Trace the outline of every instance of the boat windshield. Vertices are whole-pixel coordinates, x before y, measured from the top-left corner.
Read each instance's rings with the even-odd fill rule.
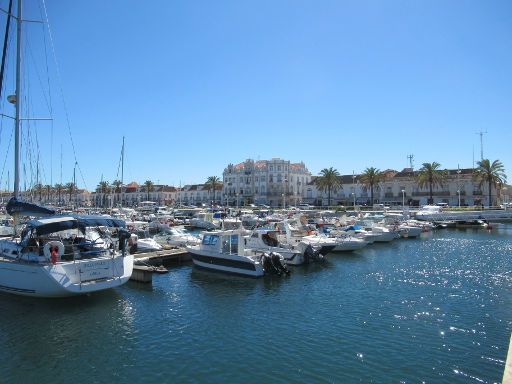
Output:
[[[227,254],[237,254],[238,252],[238,236],[236,235],[229,235],[227,236],[223,236],[222,241],[222,253]]]
[[[203,236],[202,244],[205,245],[216,245],[218,242],[218,235],[211,235],[207,234]]]

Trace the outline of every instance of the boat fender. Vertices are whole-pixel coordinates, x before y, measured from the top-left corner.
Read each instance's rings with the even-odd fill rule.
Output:
[[[43,252],[46,258],[54,264],[56,264],[61,258],[64,253],[64,246],[62,242],[58,241],[51,241],[47,243],[46,243],[43,248]]]

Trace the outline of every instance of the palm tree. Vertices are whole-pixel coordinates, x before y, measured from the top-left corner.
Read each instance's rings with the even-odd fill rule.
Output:
[[[446,178],[447,170],[439,170],[440,164],[436,162],[432,163],[423,163],[421,168],[417,176],[417,182],[420,187],[428,185],[429,189],[429,199],[428,204],[433,204],[433,186],[442,186]]]
[[[371,168],[366,168],[360,177],[360,180],[365,190],[370,189],[371,199],[371,204],[375,203],[374,202],[374,186],[384,179],[384,173],[380,172],[380,170],[373,167],[369,167]]]
[[[64,187],[64,188],[69,194],[69,201],[71,204],[72,198],[72,196],[76,189],[76,185],[72,182],[68,182]]]
[[[147,199],[149,202],[150,198],[150,192],[153,191],[154,187],[154,183],[152,181],[148,180],[146,180],[144,184],[145,191],[147,192]]]
[[[37,183],[33,188],[34,192],[38,194],[39,198],[39,202],[41,202],[42,198],[42,192],[44,188],[44,187],[41,183]]]
[[[328,206],[332,205],[331,204],[331,191],[335,191],[341,187],[341,178],[339,173],[335,168],[330,167],[329,169],[326,168],[320,171],[320,175],[315,181],[318,188],[322,191],[328,191]]]
[[[109,182],[101,180],[96,189],[96,191],[102,194],[102,207],[105,207],[107,194],[109,191],[110,187]]]
[[[488,202],[489,208],[492,204],[492,185],[497,189],[501,188],[506,181],[506,176],[503,164],[498,160],[493,161],[492,165],[488,159],[484,159],[476,163],[478,167],[474,171],[474,179],[480,182],[480,187],[484,182],[488,182]]]
[[[64,188],[63,184],[58,183],[54,185],[56,186],[54,187],[58,195],[58,201],[60,204],[61,200],[61,194]]]
[[[112,187],[114,188],[114,192],[117,194],[119,194],[121,193],[122,183],[120,180],[114,180],[112,183]]]
[[[46,190],[47,200],[49,203],[50,199],[52,190],[52,186],[48,184],[49,185],[45,185],[44,188]]]
[[[215,202],[215,196],[216,186],[219,185],[220,181],[220,179],[216,176],[209,176],[206,182],[206,186],[208,186],[209,191],[212,191],[213,189],[213,202]]]

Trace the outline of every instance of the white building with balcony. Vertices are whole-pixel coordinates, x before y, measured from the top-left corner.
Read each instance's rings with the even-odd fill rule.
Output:
[[[265,204],[275,207],[296,205],[302,202],[305,187],[311,180],[311,175],[303,163],[293,163],[289,161],[277,158],[269,160],[261,160],[255,161],[250,159],[236,165],[230,164],[224,169],[223,178],[222,201],[224,205],[239,206],[250,204]]]

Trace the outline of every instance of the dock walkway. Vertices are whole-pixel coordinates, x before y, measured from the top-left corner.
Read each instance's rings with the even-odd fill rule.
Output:
[[[153,271],[147,266],[155,266],[166,265],[190,261],[191,257],[185,248],[174,249],[143,253],[138,253],[134,255],[134,266],[132,275],[129,280],[140,282],[147,283],[152,282]]]

